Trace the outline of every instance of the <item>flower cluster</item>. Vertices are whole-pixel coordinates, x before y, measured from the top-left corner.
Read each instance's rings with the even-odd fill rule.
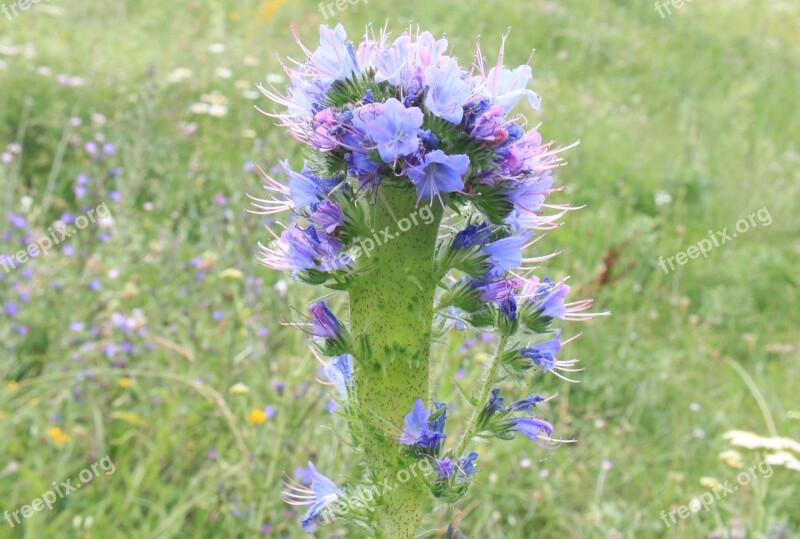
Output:
[[[546,203],[547,196],[554,192],[552,171],[564,163],[558,154],[566,149],[543,141],[538,129],[528,129],[524,117],[513,111],[523,99],[536,110],[542,99],[528,87],[533,75],[529,63],[512,69],[503,64],[505,40],[494,65],[488,65],[478,44],[475,60],[467,70],[449,53],[446,39],[410,29],[392,41],[383,29],[378,35],[369,27],[359,44],[350,42],[342,25],[320,28],[320,45],[311,51],[298,40],[307,60],[283,66],[291,85],[282,92],[270,84],[259,89],[283,109],[269,114],[310,150],[299,173],[283,162],[285,181],[279,181],[258,169],[269,195],[255,200],[256,212],[267,215],[290,211],[293,220],[262,249],[262,261],[269,268],[291,271],[302,281],[344,291],[368,283],[370,265],[358,262],[359,249],[351,249],[359,237],[373,234],[376,193],[390,186],[397,197],[411,197],[418,204],[441,206],[444,220],[435,250],[436,310],[442,318],[455,319],[455,327],[488,328],[501,336],[500,350],[488,366],[484,387],[471,403],[475,411],[457,447],[443,454],[446,405],[436,402],[431,412],[424,407],[429,395],[419,395],[396,440],[418,458],[435,459],[438,484],[468,484],[478,454],[464,452],[474,436],[510,438],[520,434],[545,447],[566,441],[551,437],[554,428],[543,419],[518,415],[547,400],[536,396],[506,406],[492,386],[502,373],[518,379],[536,367],[568,380],[561,372],[574,372],[577,361],[555,359],[562,345],[560,328],[553,339],[523,347],[518,336],[547,334],[554,320],[584,320],[592,317],[590,300],[568,302],[569,285],[532,275],[538,265],[559,253],[525,257],[524,253],[543,237],[536,232],[552,229],[571,207]],[[347,329],[322,302],[310,306],[313,347],[325,375],[346,402],[366,349],[357,350]],[[453,501],[465,491],[434,486],[433,493]]]

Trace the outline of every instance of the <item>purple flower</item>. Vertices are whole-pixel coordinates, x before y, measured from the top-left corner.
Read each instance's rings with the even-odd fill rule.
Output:
[[[435,425],[430,425],[429,420],[431,413],[425,407],[421,399],[417,399],[414,403],[412,411],[405,416],[405,423],[403,431],[399,440],[401,444],[416,446],[438,450],[442,441],[446,436],[442,433],[435,430],[441,425],[434,419]]]
[[[554,179],[548,174],[533,181],[522,181],[508,191],[509,200],[514,203],[518,209],[531,213],[535,213],[539,211],[552,185]]]
[[[454,474],[456,465],[449,457],[446,457],[442,459],[435,459],[435,467],[436,471],[440,478],[448,478]]]
[[[393,85],[398,86],[410,83],[411,76],[409,62],[411,58],[411,41],[408,35],[404,35],[397,38],[391,46],[378,53],[374,59],[375,67],[377,68],[375,78],[376,82],[387,82]]]
[[[290,505],[301,506],[309,505],[310,507],[300,520],[303,529],[308,532],[313,532],[318,524],[325,508],[334,503],[345,494],[330,480],[316,470],[310,461],[308,465],[310,473],[310,488],[306,488],[287,484],[287,488],[284,492],[284,501]]]
[[[349,354],[346,354],[332,357],[331,362],[323,367],[323,371],[327,378],[332,382],[339,393],[342,397],[347,398],[348,393],[348,389],[353,383],[352,377],[353,365],[353,356]]]
[[[338,80],[346,80],[359,72],[354,51],[351,44],[346,41],[347,35],[343,26],[339,24],[332,30],[323,24],[320,28],[320,46],[311,54],[310,63],[315,69],[317,78],[326,88]]]
[[[468,156],[463,154],[447,155],[442,150],[435,150],[425,155],[421,165],[411,167],[408,172],[408,176],[416,188],[419,199],[428,200],[443,193],[454,192],[462,190],[464,186],[462,178],[469,168],[470,160]]]
[[[13,228],[21,229],[25,229],[27,226],[27,220],[22,216],[17,214],[11,213],[7,213],[6,217]]]
[[[535,109],[539,109],[541,104],[541,96],[526,88],[532,77],[532,71],[529,65],[523,65],[512,71],[501,66],[493,67],[486,76],[487,92],[491,99],[492,104],[499,105],[507,112],[511,110],[523,96],[527,98],[531,106]]]
[[[491,268],[487,273],[487,277],[496,278],[500,277],[506,273],[519,267],[522,263],[522,249],[530,237],[530,234],[524,232],[519,234],[498,240],[486,245],[482,248],[482,252],[488,256],[491,264]]]
[[[326,267],[335,265],[338,254],[342,247],[340,243],[325,233],[317,230],[313,225],[304,229],[295,224],[281,233],[281,240],[286,246],[285,252],[279,253],[288,267],[296,271],[314,268],[321,262],[325,262]]]
[[[335,339],[341,335],[345,330],[344,325],[336,318],[323,301],[319,301],[311,304],[308,309],[312,316],[313,335],[319,337],[329,339]]]
[[[553,318],[561,318],[568,312],[563,302],[570,290],[569,286],[562,282],[556,283],[551,283],[547,277],[537,290],[533,298],[536,303],[535,308],[539,311],[541,316]]]
[[[546,399],[539,395],[532,395],[524,399],[513,403],[508,407],[512,411],[523,411],[531,413],[533,408],[534,408],[540,403],[544,402]]]
[[[529,359],[535,364],[542,368],[545,372],[553,369],[556,365],[556,361],[555,357],[561,346],[560,338],[561,330],[557,328],[554,338],[539,344],[520,350],[520,354]]]
[[[14,302],[9,302],[4,305],[4,312],[7,316],[11,317],[15,316],[18,312],[19,310],[17,304],[13,303]]]
[[[531,441],[538,442],[543,433],[548,437],[553,433],[553,428],[551,424],[543,420],[537,418],[523,417],[513,419],[513,429],[530,439]]]
[[[345,217],[340,207],[335,203],[329,201],[325,201],[317,206],[314,212],[308,216],[308,220],[322,228],[326,233],[331,234],[344,223]]]
[[[500,390],[499,388],[495,388],[491,390],[491,395],[489,401],[486,405],[483,412],[488,418],[496,413],[505,412],[504,397],[499,396]]]
[[[500,311],[508,320],[513,321],[516,319],[517,313],[517,304],[515,299],[511,294],[499,303]]]
[[[423,113],[418,107],[407,108],[395,98],[390,98],[385,103],[364,105],[354,111],[353,120],[353,125],[375,143],[378,151],[384,162],[393,163],[400,157],[409,155],[418,149],[419,141],[417,131],[423,124]]]
[[[450,57],[437,64],[428,66],[425,70],[424,83],[428,87],[425,104],[431,113],[452,123],[458,125],[463,117],[463,106],[469,100],[471,92],[470,84],[455,60]]]
[[[329,107],[318,112],[314,117],[314,133],[309,140],[313,146],[323,151],[329,151],[335,149],[339,144],[335,134],[342,129],[335,115],[335,110]]]
[[[472,137],[492,142],[498,144],[502,142],[508,137],[508,133],[503,127],[503,119],[505,115],[504,109],[498,105],[492,105],[478,116],[470,133]]]
[[[312,468],[306,467],[296,467],[293,472],[294,478],[302,484],[306,485],[310,485],[314,478],[314,474]]]
[[[299,210],[318,203],[325,198],[327,192],[334,188],[338,182],[337,180],[319,178],[312,175],[308,167],[304,166],[303,170],[299,173],[292,171],[287,160],[280,163],[288,177],[289,194],[296,210]]]
[[[516,279],[506,280],[502,280],[494,282],[488,282],[475,279],[471,283],[474,288],[480,295],[480,299],[484,302],[494,302],[501,303],[512,295],[515,289],[519,287],[520,281]]]
[[[464,478],[475,475],[476,471],[474,467],[474,461],[478,458],[478,453],[474,452],[470,452],[467,456],[461,458],[460,463],[459,478],[463,477]]]

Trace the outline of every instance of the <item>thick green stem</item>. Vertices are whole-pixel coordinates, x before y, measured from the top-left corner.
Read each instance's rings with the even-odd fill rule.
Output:
[[[495,380],[501,357],[505,352],[506,345],[508,340],[508,336],[503,336],[499,344],[495,355],[487,366],[484,382],[479,398],[462,437],[454,453],[456,457],[460,458],[463,454],[467,445],[472,439],[475,433],[475,429],[481,412],[487,401],[490,390]]]
[[[417,208],[415,193],[393,187],[390,181],[384,181],[378,189],[376,204],[370,207],[370,223],[382,244],[359,259],[358,264],[364,273],[350,292],[350,319],[356,365],[354,382],[360,420],[353,430],[364,448],[367,467],[381,486],[384,502],[375,507],[376,525],[383,538],[412,538],[418,528],[427,496],[420,483],[414,461],[406,456],[398,442],[404,419],[416,399],[428,400],[429,358],[436,280],[433,274],[435,245],[442,212],[438,207]],[[381,232],[386,229],[395,237],[388,239]],[[411,471],[412,479],[402,482]],[[406,470],[401,477],[397,473]]]

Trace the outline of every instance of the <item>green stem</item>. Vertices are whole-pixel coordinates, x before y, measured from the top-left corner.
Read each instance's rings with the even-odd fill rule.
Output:
[[[483,407],[487,403],[488,396],[495,379],[500,362],[501,356],[505,353],[505,349],[508,341],[508,336],[503,336],[500,342],[496,353],[486,368],[486,373],[484,383],[478,401],[468,422],[467,427],[456,449],[454,454],[456,458],[460,458],[467,446],[474,436],[477,422]]]
[[[388,178],[378,188],[376,204],[369,207],[370,223],[381,243],[375,250],[366,253],[357,261],[363,274],[350,290],[350,321],[354,344],[354,390],[359,419],[352,426],[354,440],[364,448],[366,465],[374,481],[382,487],[382,499],[375,509],[375,524],[380,537],[412,538],[419,526],[428,494],[419,478],[398,482],[398,471],[414,469],[415,462],[398,442],[406,414],[410,411],[415,400],[420,398],[427,403],[429,391],[429,355],[432,338],[434,295],[437,284],[434,274],[434,253],[442,209],[436,206],[424,209],[423,214],[431,219],[421,219],[415,193],[397,189]],[[394,237],[388,240],[380,233],[388,227]]]

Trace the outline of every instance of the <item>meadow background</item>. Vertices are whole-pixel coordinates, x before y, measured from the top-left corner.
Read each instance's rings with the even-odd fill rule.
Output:
[[[571,349],[587,366],[579,385],[568,386],[554,377],[536,377],[528,390],[561,396],[545,411],[560,436],[579,439],[549,455],[526,440],[480,445],[480,471],[470,497],[459,505],[462,531],[470,537],[512,538],[551,537],[800,537],[800,472],[781,467],[667,530],[659,517],[740,472],[719,459],[731,428],[800,439],[798,343],[800,242],[800,117],[800,4],[787,0],[696,0],[662,18],[650,2],[584,0],[505,2],[405,0],[363,0],[325,20],[316,2],[269,0],[71,2],[52,0],[0,21],[0,253],[10,254],[104,202],[113,216],[79,232],[50,252],[0,276],[0,512],[18,509],[108,454],[116,468],[12,529],[2,521],[0,537],[302,537],[296,516],[280,499],[280,481],[310,459],[339,483],[359,474],[354,458],[336,435],[343,425],[332,411],[330,390],[314,382],[316,365],[297,330],[281,325],[312,299],[314,291],[256,263],[257,241],[267,241],[264,218],[248,214],[246,193],[261,194],[253,162],[270,171],[283,159],[300,164],[300,147],[253,107],[271,107],[254,89],[258,81],[282,82],[274,52],[300,58],[288,26],[293,23],[308,46],[316,44],[319,23],[343,23],[354,40],[369,21],[401,31],[412,20],[448,40],[459,59],[471,58],[476,34],[490,57],[510,25],[506,64],[519,65],[535,47],[533,88],[544,97],[542,111],[524,111],[548,139],[582,143],[570,152],[556,182],[568,187],[552,200],[586,206],[543,240],[544,249],[565,249],[547,268],[553,278],[570,275],[577,297],[590,297],[614,315],[591,322]],[[437,396],[454,407],[452,427],[465,419],[453,382],[476,380],[493,345],[477,334],[456,334],[435,349]],[[658,262],[764,208],[773,219],[667,274]],[[443,537],[452,509],[436,506],[425,519],[426,537]],[[358,537],[335,524],[320,531],[318,537]],[[764,454],[741,451],[745,466],[759,463]]]

